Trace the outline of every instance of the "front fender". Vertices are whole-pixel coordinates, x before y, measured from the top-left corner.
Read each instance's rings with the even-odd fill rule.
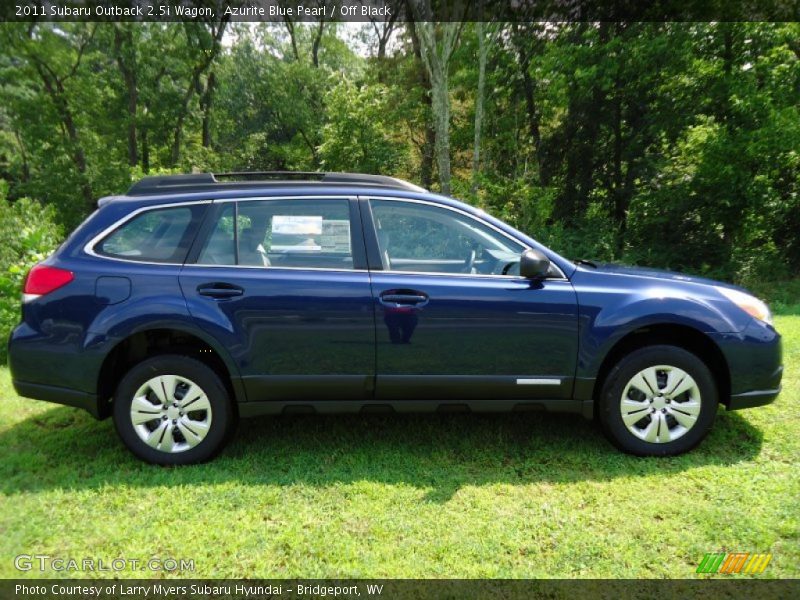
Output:
[[[710,286],[695,283],[664,281],[646,278],[612,275],[602,273],[592,274],[582,271],[573,280],[579,304],[579,353],[576,369],[576,381],[585,383],[583,388],[576,388],[576,396],[584,396],[597,377],[604,360],[617,343],[630,333],[645,327],[671,325],[690,328],[702,334],[737,333],[745,329],[752,318],[743,311],[730,311],[729,301]]]

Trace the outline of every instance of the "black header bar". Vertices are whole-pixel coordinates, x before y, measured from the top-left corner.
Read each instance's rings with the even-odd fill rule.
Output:
[[[415,20],[456,22],[464,21],[508,22],[512,21],[590,22],[645,21],[654,22],[761,21],[784,22],[800,20],[800,0],[4,0],[0,5],[0,21],[45,21],[110,22],[121,21],[164,22],[218,21],[224,19],[235,22],[329,21],[356,22],[409,20],[409,3],[416,3]]]

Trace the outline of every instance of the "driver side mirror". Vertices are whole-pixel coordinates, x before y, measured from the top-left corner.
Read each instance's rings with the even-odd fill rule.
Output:
[[[550,259],[537,249],[529,249],[521,254],[520,261],[520,276],[530,279],[543,279],[548,273],[550,265]]]

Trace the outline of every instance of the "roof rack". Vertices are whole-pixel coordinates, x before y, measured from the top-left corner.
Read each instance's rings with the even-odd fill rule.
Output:
[[[323,184],[366,185],[426,193],[425,189],[403,180],[381,175],[331,172],[275,171],[251,172],[201,173],[154,176],[146,177],[133,184],[128,191],[127,195],[145,195],[163,192],[186,192],[218,189],[260,187],[267,185],[280,185],[305,183]]]

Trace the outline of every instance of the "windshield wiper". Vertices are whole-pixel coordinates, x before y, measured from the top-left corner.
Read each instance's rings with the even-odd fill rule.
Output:
[[[598,266],[596,263],[590,260],[582,259],[576,259],[572,261],[576,264],[589,266],[596,269]]]

